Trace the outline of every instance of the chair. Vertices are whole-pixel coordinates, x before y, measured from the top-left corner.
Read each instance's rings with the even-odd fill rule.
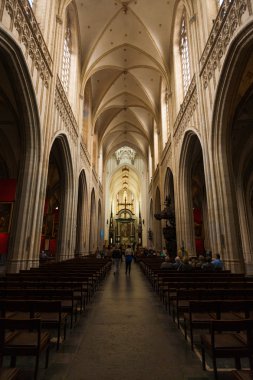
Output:
[[[38,374],[40,354],[44,351],[46,351],[46,361],[45,368],[48,367],[50,340],[49,333],[41,331],[41,320],[37,318],[31,319],[8,319],[0,318],[0,364],[2,367],[3,356],[11,356],[11,367],[15,367],[16,363],[16,356],[36,356],[34,375],[34,379],[36,380]]]
[[[218,379],[216,360],[218,358],[234,358],[236,369],[241,369],[240,359],[244,357],[248,357],[251,369],[253,369],[253,362],[252,358],[253,350],[253,320],[249,319],[243,320],[214,320],[210,322],[210,334],[201,335],[202,365],[204,371],[206,369],[205,358],[206,351],[212,357],[213,367],[215,379]]]

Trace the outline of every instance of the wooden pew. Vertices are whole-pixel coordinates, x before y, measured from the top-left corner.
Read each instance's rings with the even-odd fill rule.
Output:
[[[160,297],[164,305],[166,310],[168,309],[171,315],[171,305],[174,300],[176,300],[177,292],[178,290],[203,289],[238,289],[253,289],[253,285],[251,282],[250,284],[243,282],[219,282],[219,280],[210,282],[209,283],[208,278],[206,281],[198,282],[187,282],[181,281],[168,283],[166,287],[161,291]]]
[[[181,289],[177,291],[176,300],[173,300],[172,305],[173,303],[173,308],[172,312],[173,320],[177,319],[177,324],[179,328],[179,322],[180,316],[189,311],[189,305],[190,301],[218,300],[253,300],[253,289],[203,289],[183,290]]]
[[[187,339],[187,327],[189,327],[190,333],[191,347],[193,351],[193,333],[194,329],[209,329],[210,321],[215,320],[231,320],[248,319],[253,312],[253,301],[237,300],[230,301],[226,300],[219,301],[219,300],[212,301],[212,300],[206,301],[189,301],[189,311],[184,314],[184,329],[185,339]]]
[[[15,319],[19,319],[40,318],[41,320],[42,328],[47,330],[52,329],[57,329],[57,351],[59,348],[61,336],[61,329],[63,329],[64,334],[63,336],[65,341],[66,336],[67,320],[68,314],[62,311],[62,306],[61,301],[47,300],[29,300],[17,299],[13,300],[7,299],[0,299],[0,308],[1,318]]]
[[[253,378],[253,371],[247,370],[238,370],[236,371],[232,371],[233,380],[252,380]]]
[[[217,358],[234,358],[236,369],[241,369],[240,358],[248,357],[251,370],[253,369],[253,361],[252,357],[253,353],[253,319],[246,319],[244,320],[228,320],[214,320],[210,322],[210,333],[208,334],[201,335],[201,341],[202,363],[203,370],[206,370],[206,362],[205,357],[207,352],[212,359],[215,379],[218,379],[218,373],[216,361]]]
[[[20,377],[20,369],[14,368],[0,368],[0,379],[3,380],[18,380]]]
[[[3,356],[11,356],[11,367],[15,366],[17,356],[34,356],[35,358],[34,380],[36,380],[38,374],[40,354],[44,351],[46,351],[46,359],[45,368],[48,367],[50,340],[49,333],[41,331],[41,319],[24,319],[20,320],[16,319],[6,319],[0,318],[0,348],[1,368]]]
[[[23,299],[32,300],[57,300],[61,301],[62,312],[68,313],[70,316],[71,329],[73,326],[73,321],[75,316],[75,321],[77,320],[78,304],[75,300],[74,295],[74,290],[44,289],[16,289],[10,288],[12,289],[0,289],[0,298],[15,300],[25,300]]]

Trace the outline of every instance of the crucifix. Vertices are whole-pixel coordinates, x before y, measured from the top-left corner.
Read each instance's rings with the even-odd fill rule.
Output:
[[[124,203],[119,203],[119,200],[118,202],[118,206],[124,206],[124,218],[126,218],[126,212],[127,206],[133,206],[133,202],[129,203],[128,204],[127,199],[125,196],[125,200]]]

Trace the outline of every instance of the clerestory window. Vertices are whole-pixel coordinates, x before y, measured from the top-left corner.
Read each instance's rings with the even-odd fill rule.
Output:
[[[69,87],[70,75],[71,55],[71,31],[69,25],[69,23],[67,23],[64,40],[63,54],[62,71],[62,82],[65,92],[68,93]]]
[[[190,82],[190,70],[189,51],[188,40],[187,31],[186,20],[185,13],[184,13],[181,24],[180,35],[180,47],[181,61],[182,69],[183,85],[184,95],[185,95],[188,89]]]

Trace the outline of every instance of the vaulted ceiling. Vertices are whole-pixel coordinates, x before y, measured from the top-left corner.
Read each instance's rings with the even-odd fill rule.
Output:
[[[82,69],[84,86],[89,85],[91,90],[92,98],[92,123],[105,159],[117,149],[125,145],[131,146],[145,158],[147,157],[149,144],[152,145],[154,125],[159,125],[161,88],[163,82],[167,87],[168,83],[169,44],[171,37],[172,19],[175,0],[76,0],[80,29],[80,35],[82,54]]]

